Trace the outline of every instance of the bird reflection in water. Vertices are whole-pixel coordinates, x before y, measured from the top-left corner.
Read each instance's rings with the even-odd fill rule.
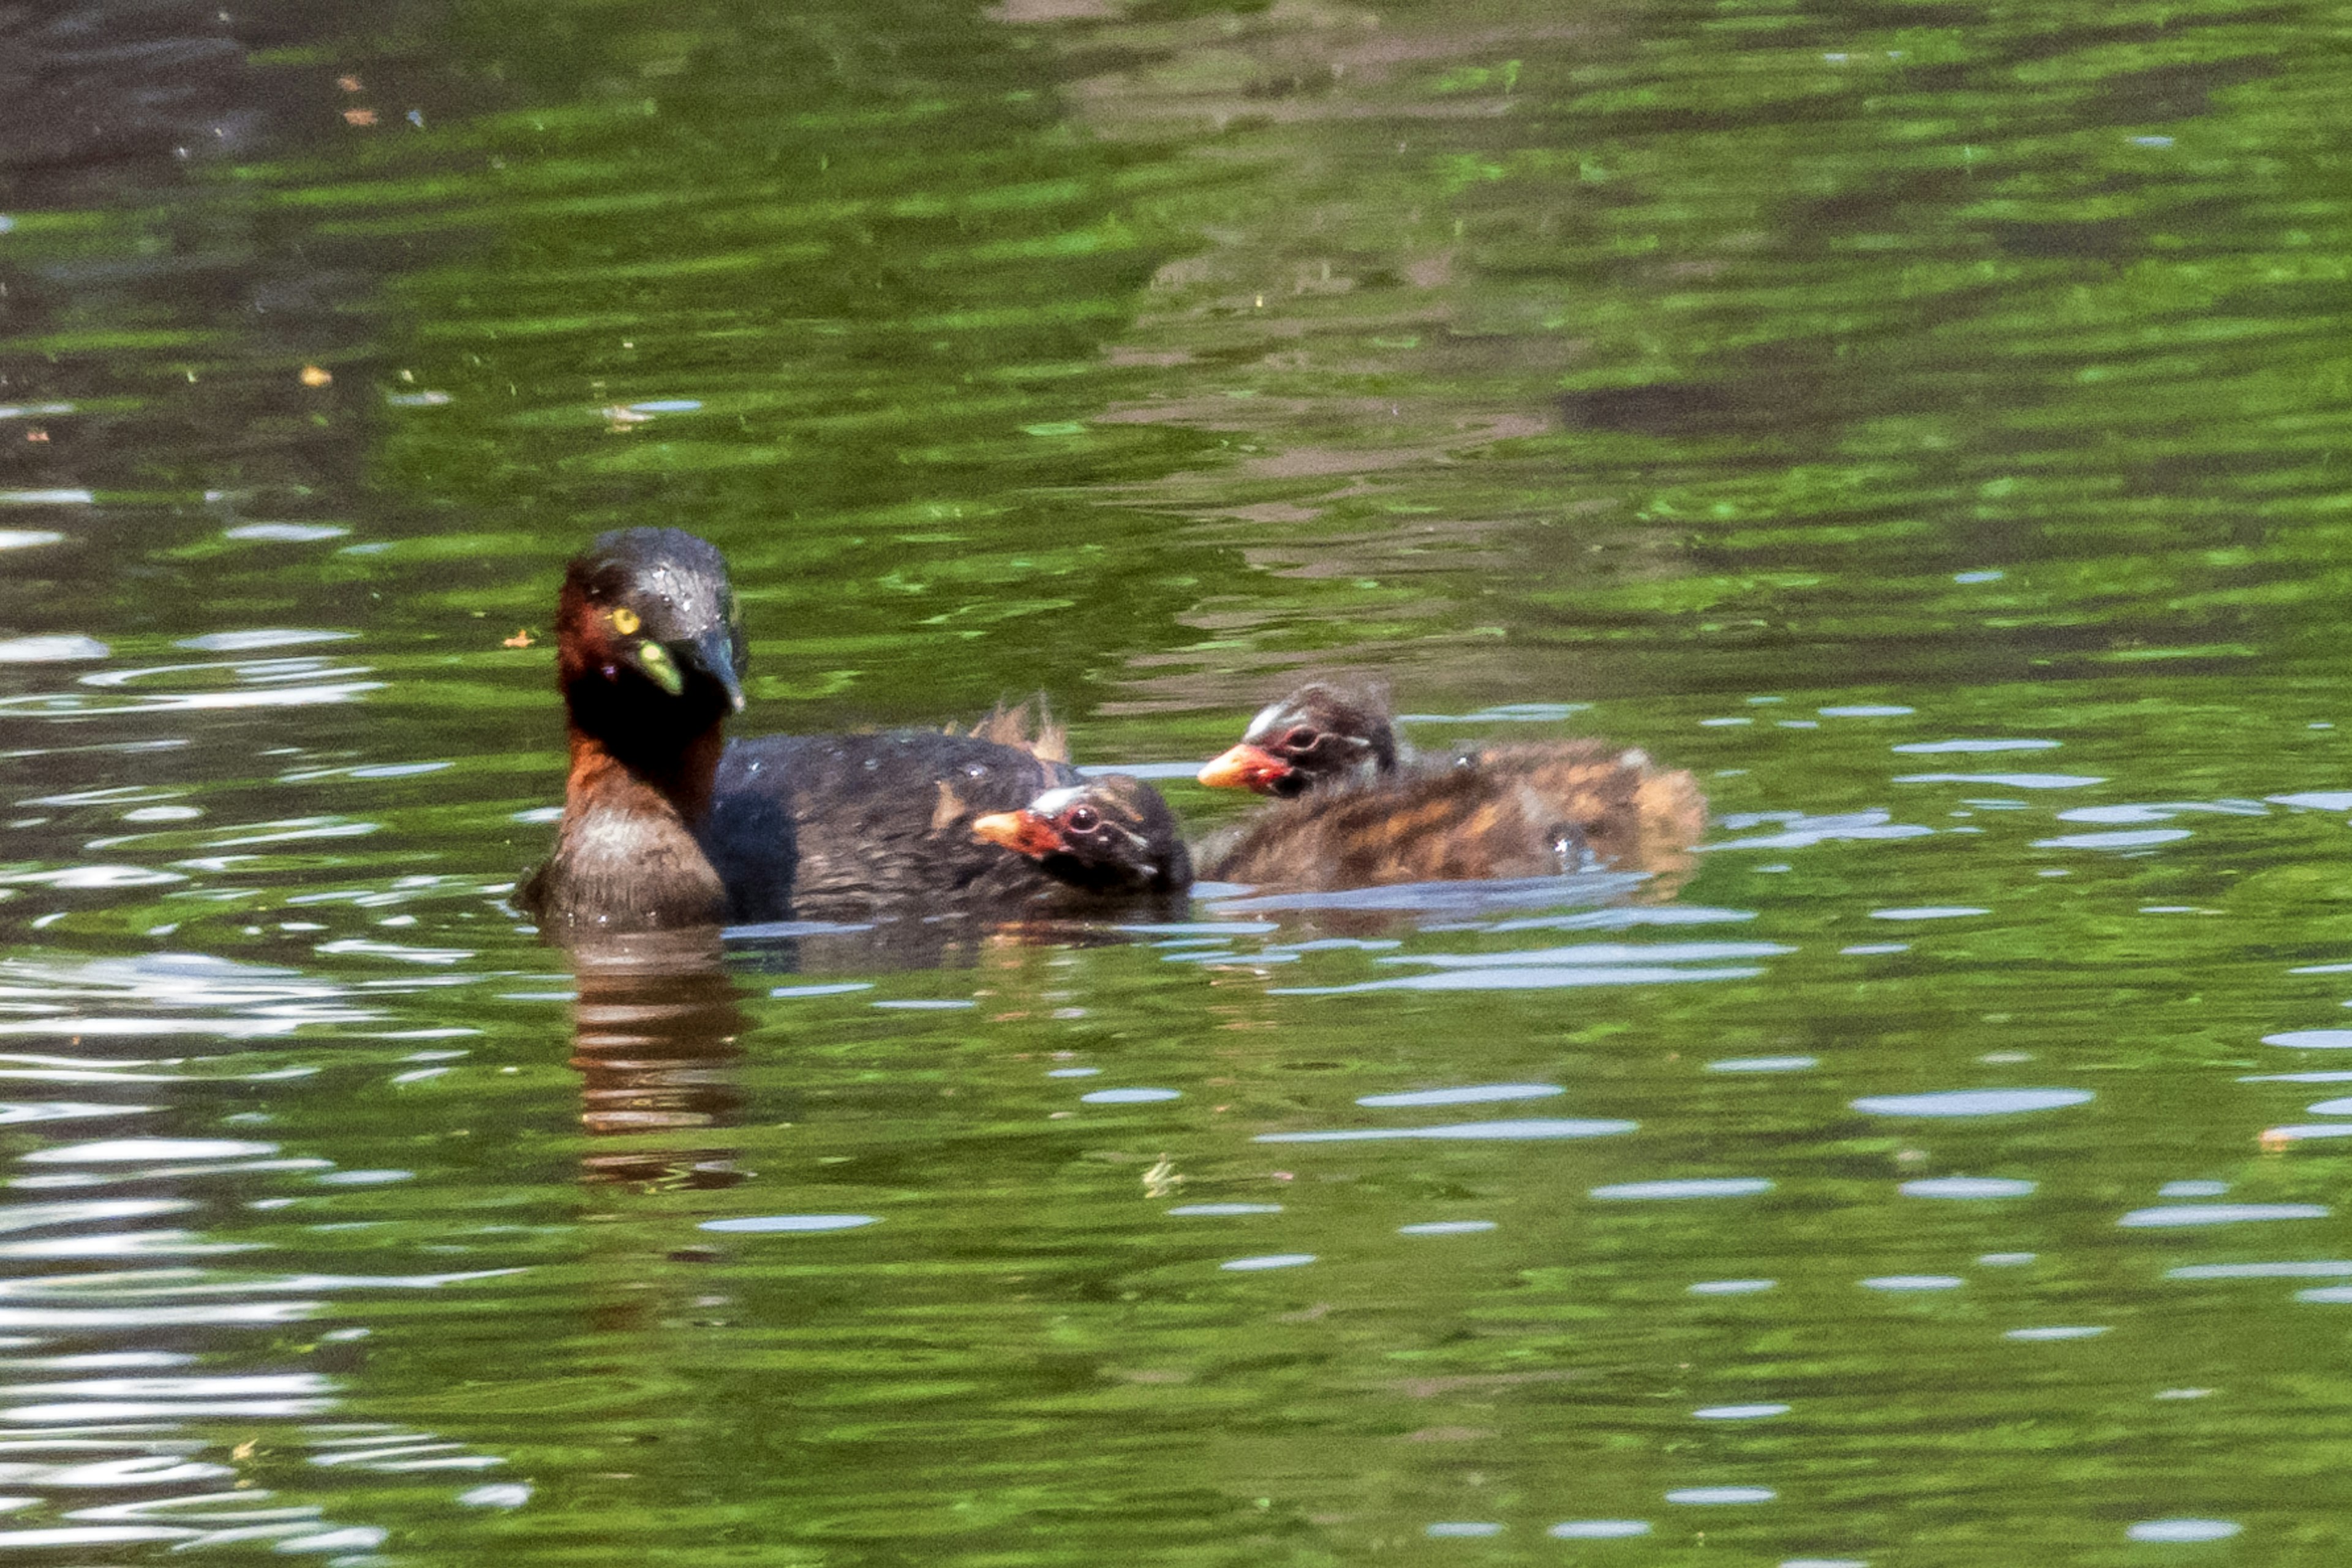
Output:
[[[654,1190],[716,1189],[743,1181],[734,1150],[703,1142],[704,1136],[737,1123],[744,1097],[736,1072],[749,1020],[740,1005],[737,984],[723,968],[718,927],[583,941],[571,950],[578,985],[572,1066],[583,1075],[582,1126],[590,1138],[615,1140],[614,1146],[588,1153],[581,1162],[585,1181]]]

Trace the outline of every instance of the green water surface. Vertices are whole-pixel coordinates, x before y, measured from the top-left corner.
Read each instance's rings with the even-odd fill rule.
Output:
[[[2352,11],[2331,0],[2093,5],[1115,0],[108,5],[0,17],[0,1545],[26,1562],[864,1565],[2340,1563],[2352,1430],[2352,837],[2339,606],[2352,583]],[[547,628],[563,560],[599,529],[684,526],[728,552],[753,643],[748,732],[950,721],[1044,690],[1092,763],[1197,761],[1306,672],[1384,679],[1421,742],[1604,733],[1697,774],[1714,815],[1697,874],[1667,896],[1606,875],[1318,903],[1219,890],[1173,924],[943,933],[918,962],[851,931],[573,959],[540,942],[502,898],[547,842],[564,764]],[[1246,809],[1177,776],[1165,788],[1196,829]]]

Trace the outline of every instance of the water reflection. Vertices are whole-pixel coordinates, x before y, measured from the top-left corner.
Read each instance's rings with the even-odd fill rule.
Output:
[[[741,1008],[739,984],[724,966],[719,931],[714,928],[599,940],[573,947],[569,955],[578,983],[571,1065],[582,1077],[582,1125],[592,1140],[627,1140],[626,1147],[591,1149],[583,1158],[583,1176],[591,1183],[625,1184],[652,1190],[725,1188],[743,1181],[734,1147],[702,1141],[738,1121],[744,1100],[736,1071],[749,1020]]]

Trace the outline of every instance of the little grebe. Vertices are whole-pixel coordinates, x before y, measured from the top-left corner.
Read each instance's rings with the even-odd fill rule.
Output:
[[[1604,864],[1678,879],[1706,824],[1706,802],[1690,773],[1657,769],[1643,752],[1589,740],[1475,746],[1431,763],[1415,763],[1396,740],[1384,703],[1376,697],[1316,682],[1260,711],[1241,742],[1202,769],[1200,781],[1213,786],[1241,785],[1286,798],[1257,812],[1205,854],[1216,879],[1307,888],[1342,888],[1413,881],[1534,877]]]
[[[554,854],[518,889],[517,900],[547,931],[651,930],[704,923],[724,917],[729,893],[697,837],[696,828],[709,806],[726,718],[741,708],[745,649],[722,556],[706,542],[677,530],[638,528],[603,534],[568,567],[557,607],[558,679],[567,710],[571,765]]]
[[[985,911],[1085,899],[1089,889],[973,837],[974,818],[1020,807],[1045,790],[1080,783],[1050,724],[1032,731],[1026,707],[999,712],[971,733],[925,731],[723,740],[724,721],[740,708],[747,653],[722,556],[704,541],[677,530],[635,529],[602,535],[569,567],[558,607],[559,679],[569,717],[572,761],[554,855],[518,889],[517,901],[551,934],[635,931],[709,923]]]
[[[1252,720],[1241,742],[1201,768],[1198,782],[1212,787],[1242,787],[1282,798],[1293,798],[1313,788],[1347,784],[1366,784],[1391,776],[1412,759],[1396,739],[1384,697],[1373,690],[1345,689],[1319,681],[1310,683],[1261,710]]]
[[[702,826],[701,839],[731,894],[730,917],[742,921],[784,918],[856,920],[877,915],[996,911],[1067,900],[1084,892],[1023,857],[1009,855],[973,837],[976,818],[1019,806],[1043,791],[1079,782],[1050,727],[1034,737],[1025,734],[1024,710],[999,714],[974,733],[906,730],[861,734],[760,737],[730,744],[719,764],[712,806]]]
[[[1017,852],[1059,880],[1099,896],[1179,894],[1193,881],[1192,860],[1174,816],[1159,793],[1141,781],[1125,774],[1108,774],[1059,786],[1040,795],[1019,809],[982,816],[969,825],[975,839]]]

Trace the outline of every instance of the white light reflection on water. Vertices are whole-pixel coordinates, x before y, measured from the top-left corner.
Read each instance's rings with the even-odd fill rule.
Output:
[[[1213,900],[1216,912],[1274,912],[1327,910],[1391,911],[1475,918],[1512,909],[1605,904],[1624,900],[1637,891],[1647,879],[1642,874],[1582,870],[1561,876],[1484,881],[1405,883],[1330,891],[1228,895],[1216,885],[1195,885],[1197,897]]]
[[[1780,832],[1751,837],[1725,840],[1697,847],[1703,852],[1734,849],[1801,849],[1833,841],[1864,841],[1916,838],[1932,836],[1936,830],[1926,826],[1895,823],[1886,810],[1875,809],[1861,812],[1812,816],[1801,814],[1757,814],[1747,821],[1780,819],[1787,823]],[[1730,829],[1741,825],[1741,818],[1727,817],[1723,825]]]
[[[1492,1084],[1360,1096],[1354,1103],[1370,1108],[1402,1108],[1506,1101],[1552,1097],[1566,1091],[1559,1086],[1545,1084]]]
[[[223,531],[222,537],[241,542],[317,542],[347,536],[352,530],[340,525],[280,522],[257,522],[230,527]]]
[[[2173,828],[2149,828],[2095,833],[2063,835],[2032,841],[2032,847],[2041,848],[2128,849],[2147,847],[2189,838],[2192,835],[2191,830]]]
[[[118,1105],[66,1101],[43,1101],[28,1103],[0,1103],[0,1126],[28,1122],[96,1119],[151,1113],[163,1109],[157,1106],[128,1104]]]
[[[1620,931],[1649,926],[1666,927],[1746,922],[1758,918],[1755,910],[1680,904],[1657,906],[1620,906],[1564,914],[1512,918],[1480,926],[1466,926],[1458,929],[1483,929],[1498,933],[1535,930],[1586,931]],[[1432,925],[1422,928],[1432,931],[1455,929]]]
[[[2163,1277],[2169,1279],[2215,1279],[2352,1277],[2352,1260],[2306,1260],[2176,1266],[2168,1269]]]
[[[2263,803],[2249,800],[2222,799],[2210,802],[2168,802],[2106,805],[2070,808],[2057,813],[2058,821],[2095,824],[2149,824],[2168,821],[2178,815],[2200,813],[2245,816],[2269,816]]]
[[[1397,991],[1443,992],[1455,991],[1527,990],[1667,984],[1753,978],[1766,973],[1762,968],[1748,965],[1701,968],[1593,964],[1524,966],[1506,962],[1439,968],[1435,973],[1320,987],[1272,987],[1269,995],[1331,995]]]
[[[2132,1523],[2125,1531],[2128,1539],[2138,1542],[2183,1543],[2216,1541],[2232,1537],[2242,1532],[2243,1527],[2235,1521],[2206,1519],[2169,1519]]]
[[[1545,1533],[1555,1538],[1568,1540],[1602,1540],[1632,1538],[1649,1534],[1653,1527],[1648,1521],[1596,1519],[1563,1521],[1550,1526]]]
[[[455,1453],[437,1451],[459,1447],[454,1444],[436,1444],[363,1453],[353,1457],[351,1462],[360,1468],[383,1473],[412,1473],[425,1471],[475,1471],[501,1467],[506,1461],[500,1457],[462,1452]]]
[[[273,1154],[279,1149],[278,1144],[223,1140],[134,1139],[36,1150],[20,1157],[27,1163],[110,1163],[199,1160],[236,1159]]]
[[[1952,1200],[1976,1200],[2025,1196],[2035,1191],[2037,1184],[2028,1180],[1955,1176],[1951,1177],[1920,1179],[1901,1184],[1898,1189],[1904,1195]]]
[[[2261,1037],[2263,1044],[2298,1049],[2352,1049],[2352,1029],[2311,1029],[2282,1032]]]
[[[1492,705],[1466,714],[1455,715],[1424,712],[1396,715],[1396,722],[1406,723],[1559,722],[1578,713],[1590,710],[1592,705],[1585,702],[1529,701]]]
[[[1873,1114],[1897,1117],[1931,1118],[1966,1118],[2015,1114],[2063,1108],[2089,1102],[2094,1097],[2093,1091],[2063,1089],[2021,1089],[1939,1091],[1921,1094],[1864,1097],[1850,1102],[1853,1109]]]
[[[182,1230],[160,1230],[107,1235],[79,1235],[0,1243],[0,1258],[58,1260],[93,1259],[107,1260],[210,1256],[265,1249],[266,1244],[255,1242],[206,1241],[199,1232]]]
[[[370,672],[365,667],[327,668],[322,660],[268,661],[273,665],[300,664],[318,668],[295,670],[245,665],[188,665],[121,671],[102,671],[80,678],[84,685],[116,689],[135,679],[210,668],[229,668],[249,682],[241,689],[128,693],[119,697],[96,697],[75,691],[29,692],[0,699],[0,712],[74,717],[293,707],[348,702],[385,687],[384,681],[352,679]],[[302,679],[319,674],[334,677],[324,680]]]
[[[267,1328],[304,1321],[312,1316],[322,1304],[313,1301],[270,1301],[265,1302],[178,1305],[142,1304],[125,1308],[0,1306],[0,1328],[82,1333],[106,1330],[144,1331],[167,1327]]]
[[[231,660],[200,661],[93,672],[78,678],[79,685],[111,689],[158,679],[183,677],[207,670],[226,670],[242,681],[257,686],[280,686],[323,677],[347,679],[373,673],[366,666],[337,666],[330,658],[294,657],[246,661]],[[174,693],[178,696],[227,698],[236,694],[222,692]]]
[[[107,645],[87,636],[76,634],[52,634],[0,640],[0,664],[18,664],[81,661],[107,658],[110,652]]]
[[[121,888],[166,885],[186,881],[184,875],[171,871],[123,865],[93,865],[54,869],[0,874],[0,885],[44,886],[65,890],[112,889]]]
[[[125,1525],[93,1525],[0,1531],[0,1550],[116,1544],[135,1542],[169,1541],[190,1541],[202,1537],[205,1532],[192,1529],[160,1526]]]
[[[163,1377],[123,1377],[16,1384],[9,1391],[16,1394],[73,1395],[111,1399],[208,1399],[332,1394],[333,1383],[319,1373],[289,1373]]]
[[[1757,1195],[1770,1191],[1775,1184],[1768,1179],[1747,1177],[1743,1178],[1697,1178],[1660,1180],[1611,1184],[1591,1189],[1588,1195],[1601,1201],[1633,1201],[1707,1199]]]
[[[1394,955],[1374,960],[1380,964],[1423,964],[1444,968],[1518,966],[1661,964],[1715,962],[1728,959],[1781,956],[1798,951],[1794,946],[1769,942],[1689,942],[1682,943],[1587,943],[1566,946],[1473,954],[1437,953]]]
[[[290,1033],[307,1024],[370,1022],[382,1015],[345,1004],[343,986],[290,969],[228,961],[202,954],[167,952],[135,958],[67,963],[28,958],[0,959],[0,1003],[58,1009],[49,1016],[0,1019],[0,1033],[78,1036],[208,1035],[232,1039]],[[87,1060],[67,1058],[19,1056],[0,1058],[21,1071],[0,1070],[0,1076],[36,1078],[80,1071],[120,1075],[129,1068],[178,1064]],[[120,1015],[67,1014],[65,1008],[96,1000],[123,1008]]]
[[[1928,773],[1895,776],[1891,782],[1900,784],[1957,784],[1975,785],[1995,784],[2009,788],[2054,790],[2080,788],[2107,783],[2104,776],[2033,773]],[[1972,800],[1970,805],[1997,810],[2011,804]]]
[[[441,966],[454,965],[475,956],[473,949],[426,948],[361,938],[347,938],[318,944],[314,951],[321,954],[367,956],[411,963]]]
[[[286,628],[256,628],[204,635],[177,640],[173,646],[203,652],[242,653],[274,647],[353,639],[359,634],[343,630]]]
[[[2331,1211],[2326,1205],[2309,1204],[2212,1204],[2209,1205],[2168,1205],[2133,1210],[2120,1217],[2116,1224],[2125,1228],[2162,1228],[2328,1217]]]
[[[93,1225],[115,1220],[150,1217],[191,1210],[200,1205],[191,1198],[132,1198],[0,1205],[0,1233],[67,1226]]]
[[[1472,1122],[1399,1129],[1365,1129],[1263,1133],[1255,1136],[1253,1142],[1262,1143],[1364,1142],[1396,1140],[1493,1140],[1508,1141],[1591,1138],[1632,1132],[1639,1126],[1635,1121],[1616,1120],[1526,1120]]]

